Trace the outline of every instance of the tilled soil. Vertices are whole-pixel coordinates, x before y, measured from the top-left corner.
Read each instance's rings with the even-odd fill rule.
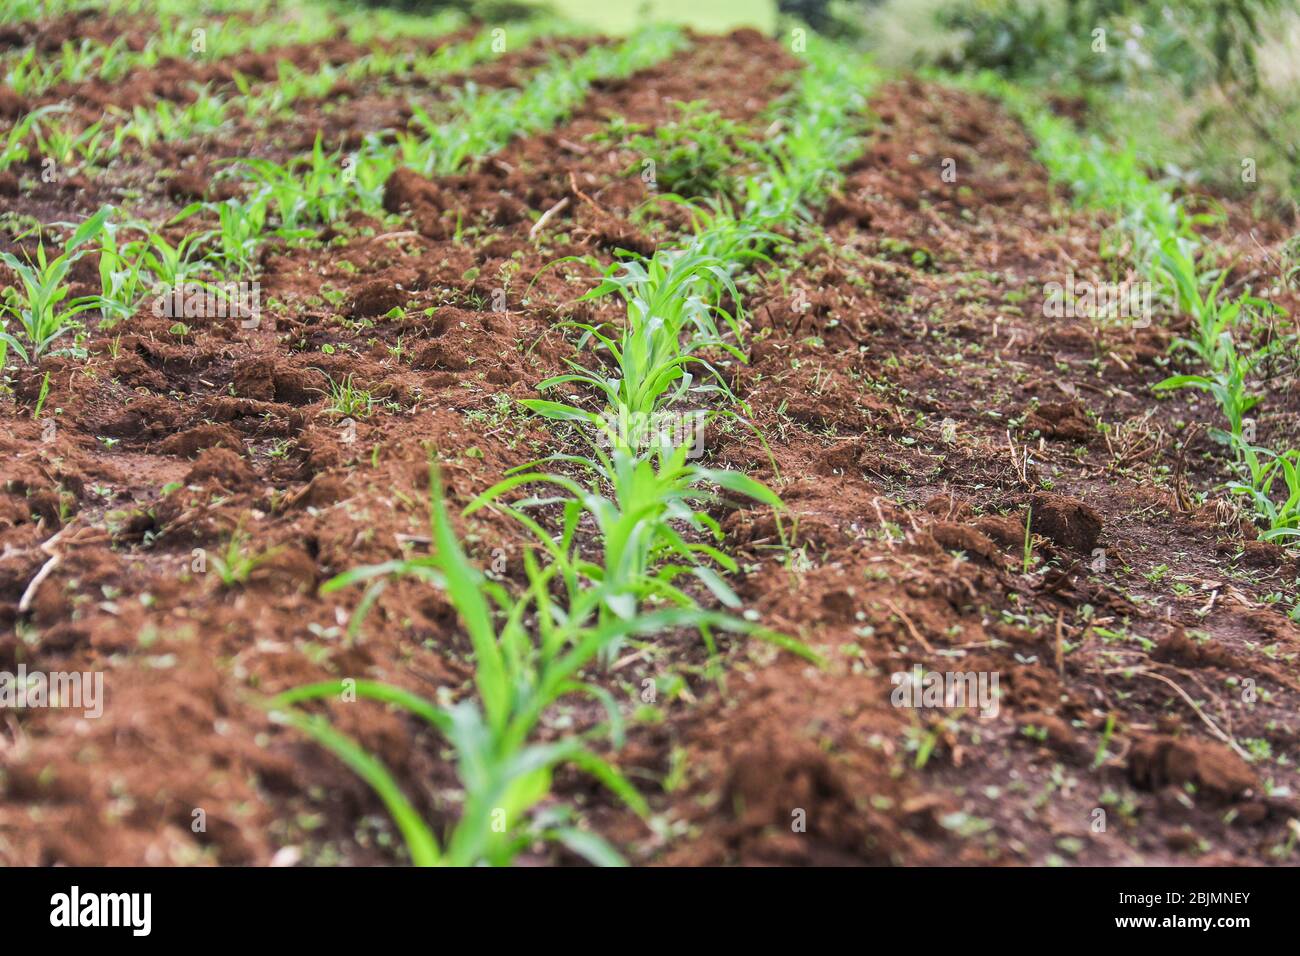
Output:
[[[1096,250],[1106,224],[1075,212],[1049,184],[1024,131],[995,103],[908,78],[877,90],[868,145],[820,216],[826,235],[755,271],[747,294],[749,364],[727,367],[772,455],[744,429],[710,431],[709,458],[767,480],[787,501],[793,522],[731,504],[717,515],[743,568],[732,584],[764,624],[802,639],[828,659],[823,668],[759,642],[728,642],[718,669],[695,635],[673,634],[638,644],[596,680],[628,703],[628,746],[609,755],[645,793],[655,813],[649,827],[580,774],[561,773],[556,792],[638,864],[1294,863],[1297,630],[1273,595],[1295,593],[1296,557],[1261,541],[1227,502],[1194,497],[1221,481],[1209,401],[1155,400],[1149,387],[1167,373],[1168,323],[1141,329],[1043,317],[1043,282],[1105,270]],[[650,194],[630,153],[589,139],[614,116],[653,126],[677,116],[676,101],[699,100],[757,131],[798,65],[777,42],[743,32],[693,42],[671,62],[596,89],[564,125],[513,143],[466,174],[432,181],[405,171],[388,183],[384,205],[401,223],[356,217],[328,228],[326,248],[278,249],[262,259],[262,326],[196,318],[182,338],[146,309],[113,331],[91,331],[87,362],[53,359],[18,375],[0,443],[0,669],[104,670],[108,704],[98,721],[55,710],[7,713],[0,731],[0,861],[11,864],[380,863],[402,860],[399,840],[370,789],[319,748],[266,719],[260,697],[334,675],[384,679],[428,695],[469,693],[473,665],[450,604],[429,586],[394,581],[350,638],[346,624],[360,594],[317,591],[335,573],[425,547],[428,455],[437,453],[451,500],[464,504],[511,468],[574,443],[503,399],[526,398],[574,352],[558,322],[616,313],[574,300],[591,285],[590,270],[554,259],[627,248],[649,253],[680,220],[653,225],[635,213]],[[333,719],[386,763],[423,813],[440,827],[454,819],[457,783],[447,751],[412,721],[363,703],[333,707]],[[914,668],[999,675],[998,713],[893,707],[891,675]],[[401,122],[403,101],[373,91],[297,117],[284,145],[348,136],[348,122]],[[482,511],[457,523],[474,559],[519,582],[526,536],[514,522]],[[48,222],[83,215],[124,187],[111,181],[16,200]],[[236,532],[267,557],[244,586],[224,588],[210,564]],[[1261,438],[1295,440],[1299,403],[1282,373],[1268,395]],[[349,376],[383,403],[351,424],[326,411],[326,382]],[[521,83],[537,55],[520,51],[512,68],[483,64],[483,82]],[[567,733],[600,717],[580,706],[554,714],[548,733]],[[136,176],[185,162],[177,151],[129,158]],[[55,429],[32,419],[45,371]],[[189,200],[156,188],[146,202],[164,216]],[[1279,223],[1249,223],[1265,250],[1285,237]],[[1025,570],[1025,521],[1031,523],[1034,562]],[[537,851],[537,861],[573,862],[556,850]],[[956,184],[939,174],[955,158]]]

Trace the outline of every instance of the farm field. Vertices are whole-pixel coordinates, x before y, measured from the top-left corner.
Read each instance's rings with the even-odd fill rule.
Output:
[[[1294,865],[1300,857],[1300,423],[1296,223],[1275,208],[1170,182],[1076,124],[1069,101],[983,75],[894,70],[796,23],[710,34],[657,21],[607,33],[554,16],[491,22],[333,4],[160,3],[17,5],[0,20],[0,358],[0,863],[8,866],[713,865]],[[1116,316],[1092,299],[1118,287]]]

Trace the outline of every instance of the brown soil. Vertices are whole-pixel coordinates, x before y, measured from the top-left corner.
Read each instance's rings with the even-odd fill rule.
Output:
[[[871,142],[823,213],[829,239],[751,277],[749,365],[729,367],[777,466],[747,431],[709,434],[711,462],[741,468],[779,489],[797,524],[733,505],[717,514],[744,569],[732,583],[764,624],[805,640],[829,661],[822,669],[761,642],[725,642],[723,667],[713,668],[697,637],[676,633],[634,645],[612,670],[589,675],[636,708],[648,679],[661,691],[612,758],[643,790],[662,826],[651,830],[581,774],[561,773],[556,793],[639,864],[1285,863],[1296,799],[1297,630],[1271,595],[1295,592],[1295,556],[1259,542],[1230,505],[1190,495],[1223,480],[1211,441],[1179,423],[1214,420],[1210,404],[1152,400],[1170,333],[1042,317],[1042,284],[1068,270],[1099,273],[1100,222],[1070,211],[1034,160],[1026,133],[994,104],[915,80],[878,91]],[[699,39],[670,63],[597,89],[563,126],[516,142],[464,175],[431,182],[404,172],[388,183],[386,223],[355,216],[330,228],[328,246],[276,250],[263,259],[261,327],[197,318],[183,338],[145,309],[115,331],[91,330],[88,362],[53,359],[17,375],[0,442],[0,669],[104,670],[108,703],[98,721],[54,709],[5,715],[0,731],[0,861],[7,864],[378,863],[402,860],[397,836],[369,788],[316,746],[267,720],[257,697],[334,675],[384,679],[426,694],[471,692],[468,645],[445,598],[423,584],[394,582],[350,639],[346,625],[359,595],[317,592],[331,575],[424,546],[428,452],[436,448],[451,498],[463,504],[512,467],[564,447],[565,438],[499,401],[526,397],[573,352],[556,322],[573,316],[615,318],[611,307],[574,304],[591,275],[578,265],[541,269],[561,256],[652,248],[664,233],[634,215],[648,194],[625,153],[588,140],[612,115],[652,125],[675,115],[674,100],[702,99],[734,120],[755,120],[780,92],[793,59],[756,33]],[[444,748],[415,723],[371,705],[336,706],[332,717],[386,763],[424,814],[441,827],[453,816],[456,779]],[[891,707],[892,673],[926,669],[999,674],[998,714]],[[477,561],[505,554],[507,580],[521,580],[524,533],[508,519],[482,512],[458,525]],[[267,558],[243,585],[223,588],[212,564],[234,532]],[[383,404],[351,424],[329,413],[321,390],[348,375]],[[104,186],[22,197],[49,222],[93,209]],[[1268,429],[1294,436],[1296,397],[1282,388],[1269,393]],[[146,199],[163,216],[205,188],[202,171],[193,179]],[[599,719],[581,708],[556,715],[555,734]],[[294,129],[344,130],[310,111]],[[41,422],[32,415],[45,371],[51,385]],[[939,178],[943,158],[957,159],[957,184]],[[176,172],[155,155],[139,168]],[[1023,566],[1027,523],[1035,564]]]

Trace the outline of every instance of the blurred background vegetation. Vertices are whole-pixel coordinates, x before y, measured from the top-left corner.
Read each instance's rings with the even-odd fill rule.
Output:
[[[1300,188],[1300,4],[1295,0],[1182,0],[1176,3],[1118,0],[886,0],[841,6],[840,18],[885,65],[960,70],[991,69],[1022,83],[1052,91],[1060,99],[1073,99],[1084,122],[1114,140],[1130,140],[1153,169],[1236,196],[1250,196],[1293,217]],[[1257,181],[1244,181],[1242,161],[1252,159]]]
[[[545,8],[609,32],[624,33],[649,20],[683,23],[705,32],[751,26],[770,34],[797,19],[826,34],[871,50],[885,66],[956,71],[993,70],[1023,84],[1050,91],[1058,105],[1109,139],[1130,141],[1153,170],[1236,197],[1253,196],[1263,205],[1295,216],[1300,187],[1300,0],[864,0],[364,0],[414,10],[459,6],[490,22]],[[1255,182],[1243,180],[1243,160],[1252,160]]]

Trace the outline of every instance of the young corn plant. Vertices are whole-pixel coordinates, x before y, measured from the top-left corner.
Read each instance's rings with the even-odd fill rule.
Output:
[[[0,144],[0,171],[6,170],[13,164],[26,162],[30,157],[29,136],[39,141],[43,120],[53,114],[66,112],[67,107],[60,104],[56,104],[39,108],[26,114],[11,125]]]
[[[1167,390],[1191,387],[1210,393],[1215,399],[1228,422],[1229,430],[1216,429],[1215,434],[1221,442],[1232,445],[1242,437],[1244,417],[1260,402],[1260,396],[1249,394],[1247,380],[1250,372],[1264,356],[1265,349],[1243,355],[1238,351],[1231,333],[1226,331],[1220,334],[1213,353],[1217,368],[1213,368],[1209,374],[1179,374],[1168,377],[1155,385],[1156,390]]]
[[[1175,291],[1178,308],[1193,320],[1194,338],[1178,338],[1174,345],[1192,351],[1213,373],[1221,370],[1228,361],[1233,332],[1239,322],[1249,314],[1279,311],[1275,305],[1258,297],[1243,295],[1229,302],[1221,301],[1220,294],[1228,275],[1228,269],[1220,270],[1204,294],[1200,291],[1205,277],[1190,254],[1175,240],[1170,239],[1160,250],[1159,267]]]
[[[705,243],[696,241],[684,248],[659,250],[651,259],[628,258],[605,269],[601,283],[577,300],[584,303],[615,294],[624,302],[626,318],[616,340],[596,326],[583,323],[568,323],[583,334],[582,344],[591,343],[613,360],[617,375],[606,375],[603,369],[589,370],[569,359],[573,372],[545,380],[538,387],[544,390],[575,382],[589,385],[604,395],[610,408],[645,421],[667,404],[683,399],[689,391],[722,391],[730,399],[731,393],[718,369],[697,353],[707,348],[722,350],[743,363],[745,354],[722,334],[725,329],[737,341],[741,334],[739,318],[720,305],[726,297],[738,303],[741,296],[730,273],[729,262],[704,249]],[[693,368],[705,375],[705,383],[694,388]],[[529,406],[544,414],[555,410],[548,404]]]
[[[142,64],[144,58],[130,57],[126,42],[126,37],[120,36],[102,50],[96,73],[99,78],[112,83],[116,83],[122,80],[133,67]]]
[[[129,139],[135,141],[143,149],[148,150],[157,143],[199,138],[212,135],[219,131],[226,121],[227,106],[224,100],[206,87],[197,88],[194,101],[181,106],[168,100],[161,100],[149,107],[136,105],[133,109],[128,120],[115,130],[115,143],[119,145]]]
[[[590,586],[601,592],[601,621],[635,618],[644,604],[664,602],[691,609],[697,603],[677,583],[682,575],[692,575],[724,605],[735,609],[741,603],[713,566],[735,572],[736,562],[707,540],[721,540],[721,529],[705,507],[718,501],[714,486],[780,509],[781,499],[763,484],[739,472],[703,467],[690,462],[691,443],[667,439],[661,427],[672,406],[694,395],[719,394],[732,405],[737,403],[719,370],[698,352],[709,347],[744,361],[742,352],[723,333],[739,339],[740,320],[721,306],[723,298],[740,299],[725,263],[691,245],[683,249],[658,251],[653,258],[610,265],[599,285],[582,297],[584,301],[615,294],[625,302],[626,318],[617,336],[587,323],[570,323],[613,367],[587,368],[569,359],[571,372],[542,381],[540,391],[579,383],[589,387],[606,402],[602,413],[553,400],[526,400],[521,403],[543,417],[581,425],[592,455],[553,455],[515,470],[469,505],[467,513],[495,503],[526,526],[552,558],[577,572],[564,578],[571,595]],[[603,555],[598,563],[576,555],[576,532],[584,513],[596,524]],[[527,512],[528,508],[563,503],[563,528],[558,540]],[[560,498],[529,498],[507,505],[500,500],[519,487],[540,485],[561,491]],[[560,464],[582,468],[590,475],[590,485],[540,467]],[[729,409],[696,418],[696,429],[718,414],[740,418]],[[702,633],[711,652],[717,651],[707,630]],[[677,527],[689,529],[690,541]]]
[[[100,235],[100,251],[99,272],[101,287],[99,306],[105,329],[108,324],[130,316],[137,303],[147,290],[147,274],[139,257],[128,255],[126,249],[119,245],[117,235],[122,227],[107,221]]]
[[[259,250],[266,231],[270,199],[266,193],[259,193],[245,200],[233,198],[219,202],[195,202],[182,209],[170,222],[175,224],[202,212],[216,213],[218,226],[208,233],[206,257],[222,275],[240,280],[254,271]]]
[[[684,209],[690,217],[693,233],[691,244],[694,251],[721,261],[729,273],[734,274],[755,260],[771,262],[770,253],[778,247],[789,242],[789,238],[773,229],[788,229],[796,226],[797,218],[792,214],[782,217],[748,216],[738,213],[735,204],[723,198],[712,198],[702,202],[689,200],[675,195],[659,196],[660,202],[676,205]],[[758,178],[745,180],[751,186]]]
[[[263,87],[255,87],[254,82],[236,70],[233,78],[240,95],[239,101],[231,105],[239,107],[247,118],[274,115],[286,110],[299,100],[308,98],[319,99],[325,97],[344,75],[344,70],[329,63],[322,64],[316,72],[307,73],[288,61],[278,61],[277,66],[277,80]]]
[[[1258,449],[1247,447],[1240,452],[1249,474],[1249,481],[1230,481],[1227,488],[1233,493],[1247,498],[1264,527],[1260,534],[1262,540],[1300,542],[1300,450],[1292,449],[1278,455],[1266,449]],[[1284,497],[1280,505],[1275,500],[1274,487],[1280,477]],[[1264,458],[1271,458],[1265,465]]]
[[[638,455],[622,447],[607,453],[593,443],[594,458],[554,455],[518,469],[476,498],[466,510],[467,515],[494,502],[528,529],[557,566],[567,569],[563,582],[573,605],[577,594],[598,596],[598,620],[603,626],[617,620],[632,622],[645,615],[645,607],[668,605],[689,610],[699,605],[677,582],[684,575],[693,576],[725,606],[736,609],[742,603],[714,568],[714,564],[731,573],[739,569],[734,559],[706,541],[688,540],[673,523],[688,527],[694,536],[722,540],[722,530],[704,507],[720,500],[712,484],[779,509],[784,505],[765,485],[737,471],[706,468],[686,462],[686,446],[661,444],[653,456]],[[600,561],[585,560],[577,554],[576,534],[584,513],[591,518],[599,534]],[[557,538],[526,512],[530,507],[563,504],[563,530]],[[551,486],[562,493],[558,497],[531,497],[507,504],[498,502],[506,493],[527,485]],[[539,470],[537,466],[561,463],[584,467],[594,473],[589,486],[564,475]],[[775,643],[815,660],[815,656],[798,642],[769,632],[755,632]],[[700,630],[711,655],[718,651],[707,625]],[[611,640],[602,659],[607,663],[616,655],[621,643]],[[589,412],[587,422],[599,429],[599,417]]]
[[[54,343],[82,326],[77,316],[101,305],[99,296],[86,296],[68,300],[70,289],[67,279],[71,266],[87,252],[86,244],[97,238],[114,211],[112,206],[105,206],[79,226],[64,246],[62,253],[52,259],[48,258],[43,241],[38,242],[35,261],[23,261],[11,253],[0,253],[0,261],[19,276],[21,289],[7,288],[0,311],[17,319],[16,328],[22,338],[0,330],[0,339],[26,362],[34,363],[47,354],[83,354],[75,344],[53,351]]]
[[[108,134],[102,120],[80,129],[62,124],[48,124],[37,127],[34,135],[38,148],[43,156],[53,160],[62,166],[75,166],[80,158],[81,164],[93,166],[100,160],[109,157],[114,150],[108,139]]]
[[[600,598],[596,591],[580,593],[576,604],[561,609],[552,598],[552,579],[568,571],[560,561],[541,568],[530,551],[524,557],[528,588],[515,598],[471,564],[451,526],[436,467],[431,467],[430,508],[432,554],[351,570],[326,583],[324,594],[363,582],[369,586],[357,612],[365,613],[387,582],[396,576],[409,576],[445,590],[473,647],[475,697],[444,706],[384,682],[356,681],[354,689],[359,698],[399,708],[422,720],[453,747],[464,795],[457,821],[441,838],[423,818],[384,765],[355,741],[335,729],[324,715],[306,713],[302,704],[340,699],[345,685],[337,680],[295,688],[268,702],[275,717],[311,736],[368,782],[391,813],[416,866],[509,865],[524,849],[540,840],[560,843],[598,865],[620,864],[618,853],[600,838],[573,825],[563,810],[538,811],[550,794],[554,770],[567,764],[592,775],[642,817],[649,813],[645,801],[620,772],[593,750],[592,741],[607,734],[615,748],[623,743],[622,717],[610,692],[583,679],[582,673],[614,640],[687,626],[711,626],[748,629],[745,623],[692,609],[668,609],[630,619],[618,618],[600,625],[590,625]],[[604,708],[608,721],[587,733],[551,741],[540,739],[543,717],[560,701],[573,695],[593,699]]]
[[[133,223],[131,227],[145,233],[144,237],[125,244],[124,255],[139,267],[148,271],[155,282],[170,287],[177,287],[193,279],[204,269],[203,249],[211,235],[210,230],[186,234],[174,244],[146,223]]]
[[[68,65],[64,60],[39,58],[34,46],[28,48],[8,65],[4,78],[4,83],[18,95],[24,97],[37,96],[66,79],[71,79],[64,74]],[[64,45],[65,50],[72,46],[68,40]]]
[[[328,154],[324,151],[321,137],[318,133],[311,153],[298,157],[285,166],[260,158],[239,160],[235,167],[258,186],[257,193],[278,216],[281,230],[297,231],[303,228],[337,220],[354,204],[353,173],[340,151]]]

